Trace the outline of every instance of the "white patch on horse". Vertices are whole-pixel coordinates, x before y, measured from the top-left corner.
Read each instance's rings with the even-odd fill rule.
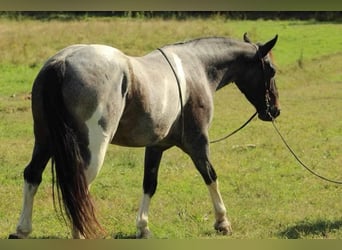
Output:
[[[164,80],[164,85],[165,87],[163,92],[161,92],[161,97],[162,95],[160,106],[160,112],[161,114],[165,114],[168,110],[168,108],[170,104],[169,99],[169,95],[171,90],[170,89],[170,85],[168,83],[169,81],[166,77]]]
[[[216,219],[219,220],[226,216],[226,209],[223,202],[219,189],[218,185],[218,181],[215,182],[212,182],[208,187],[210,195],[211,196],[215,211]]]
[[[184,104],[186,100],[185,101],[186,95],[185,97],[186,89],[186,80],[184,71],[181,59],[175,54],[172,54],[175,62],[176,68],[177,77],[178,77],[180,84],[181,91],[183,104]]]
[[[110,138],[110,135],[104,131],[103,127],[99,124],[99,120],[103,117],[103,108],[100,104],[95,111],[90,119],[85,122],[89,132],[88,131],[89,144],[88,148],[89,148],[91,154],[91,158],[90,163],[86,171],[87,183],[90,184],[95,178],[100,170],[102,166]]]
[[[146,194],[144,194],[141,202],[138,214],[136,220],[136,225],[138,230],[137,235],[138,238],[145,238],[149,236],[148,219],[148,213],[150,201],[151,200],[150,195]]]
[[[91,46],[96,50],[98,54],[99,54],[108,60],[113,60],[113,56],[115,53],[118,54],[123,55],[123,53],[119,50],[115,48],[108,46],[104,45],[92,44]]]
[[[34,186],[33,184],[30,184],[25,181],[24,185],[24,189],[23,191],[24,193],[23,198],[24,196],[23,203],[23,208],[17,227],[17,236],[20,238],[26,238],[28,235],[32,230],[32,213],[34,196],[38,188],[38,186]]]

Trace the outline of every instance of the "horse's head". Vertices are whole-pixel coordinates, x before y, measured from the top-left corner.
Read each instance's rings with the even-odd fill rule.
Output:
[[[279,97],[275,81],[275,75],[276,71],[272,63],[270,56],[270,52],[277,40],[277,36],[263,45],[253,45],[256,49],[254,54],[243,57],[242,62],[244,65],[244,71],[240,73],[235,82],[238,87],[257,110],[259,118],[264,121],[271,121],[280,115]],[[244,42],[252,44],[246,34],[244,36]]]

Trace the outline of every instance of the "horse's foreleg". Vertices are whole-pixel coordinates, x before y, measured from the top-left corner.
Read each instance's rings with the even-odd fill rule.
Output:
[[[32,159],[28,166],[24,169],[24,178],[23,201],[22,210],[16,230],[16,233],[10,235],[9,238],[26,238],[32,231],[32,217],[33,205],[34,197],[37,191],[38,187],[42,180],[42,174],[50,157],[49,151],[47,146],[35,144]]]
[[[144,191],[143,195],[138,214],[136,219],[137,233],[137,238],[149,238],[150,232],[148,225],[148,212],[150,201],[156,190],[157,184],[158,171],[163,151],[159,148],[155,147],[147,147],[145,151],[144,175],[143,184],[143,191]]]
[[[218,231],[224,233],[222,234],[227,234],[227,235],[232,233],[232,230],[231,225],[227,218],[226,213],[226,209],[223,202],[218,186],[218,179],[207,186],[214,206],[216,222],[215,221],[214,228]]]
[[[232,233],[231,224],[227,218],[226,211],[218,186],[218,182],[216,173],[208,158],[208,147],[207,145],[197,148],[201,144],[196,144],[196,149],[191,151],[194,153],[190,155],[196,167],[200,173],[206,184],[210,194],[214,208],[216,221],[215,220],[214,228],[218,231],[226,235],[230,234]]]
[[[136,236],[138,238],[148,238],[150,235],[150,231],[148,225],[148,211],[151,198],[152,197],[148,194],[147,194],[144,192],[141,203],[140,204],[139,211],[136,220],[137,233]]]

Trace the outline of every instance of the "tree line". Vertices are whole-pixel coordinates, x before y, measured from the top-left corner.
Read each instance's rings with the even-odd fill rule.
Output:
[[[190,18],[210,18],[218,16],[228,19],[239,20],[255,20],[259,19],[282,20],[290,20],[288,19],[301,20],[329,21],[342,22],[342,11],[9,11],[11,12],[1,11],[0,16],[18,20],[26,18],[41,20],[80,20],[89,17],[117,17],[140,18],[152,18],[175,19],[183,20]]]

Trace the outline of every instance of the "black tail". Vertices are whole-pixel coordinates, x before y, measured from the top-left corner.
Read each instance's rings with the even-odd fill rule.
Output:
[[[63,73],[62,67],[65,66],[61,63],[47,66],[44,70],[44,81],[42,89],[42,96],[44,108],[44,115],[48,125],[50,146],[52,158],[53,187],[56,183],[59,206],[65,213],[67,218],[76,229],[86,238],[95,238],[102,229],[96,218],[93,204],[90,196],[84,171],[88,163],[85,156],[87,155],[87,146],[82,143],[77,134],[78,131],[76,123],[66,108],[64,103],[62,93]],[[64,207],[61,204],[61,199],[63,202]]]

